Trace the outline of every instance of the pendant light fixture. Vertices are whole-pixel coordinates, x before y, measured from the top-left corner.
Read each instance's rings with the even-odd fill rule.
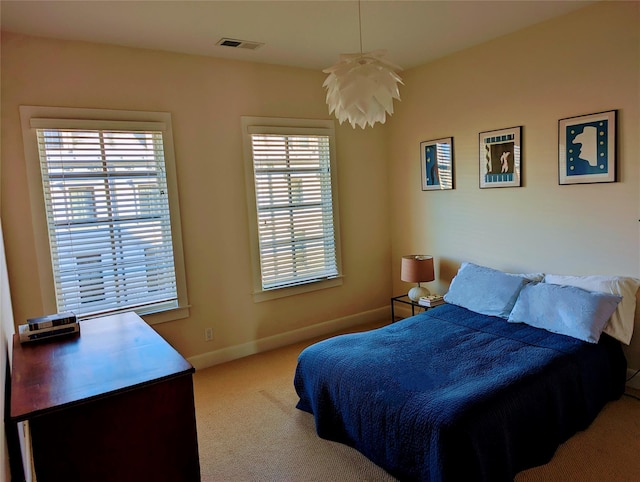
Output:
[[[393,99],[400,100],[398,83],[403,84],[402,78],[395,72],[402,69],[385,58],[387,50],[379,50],[363,53],[362,48],[362,34],[360,4],[358,0],[358,16],[360,43],[360,53],[350,54],[341,54],[339,62],[322,71],[329,74],[323,85],[327,90],[326,100],[330,114],[334,113],[341,125],[347,119],[353,128],[358,126],[364,129],[367,125],[373,126],[377,121],[384,125],[386,118],[386,114],[393,115]]]

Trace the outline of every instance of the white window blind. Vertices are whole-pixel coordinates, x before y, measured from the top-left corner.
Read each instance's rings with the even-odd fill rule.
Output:
[[[57,305],[58,311],[72,311],[81,317],[127,310],[157,311],[178,306],[162,129],[150,124],[137,129],[86,128],[87,121],[78,121],[86,127],[47,127],[53,124],[49,119],[33,119],[32,127],[36,128]],[[64,121],[67,126],[74,122]]]
[[[263,291],[304,284],[337,277],[339,273],[336,251],[336,233],[334,227],[330,139],[328,135],[302,133],[296,134],[271,133],[263,128],[250,128],[258,235],[261,280]]]

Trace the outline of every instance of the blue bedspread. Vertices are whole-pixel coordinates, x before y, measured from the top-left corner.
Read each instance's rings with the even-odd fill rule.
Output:
[[[293,384],[300,398],[297,408],[313,413],[319,437],[348,444],[401,480],[447,481],[478,480],[494,481],[511,480],[521,470],[548,462],[558,446],[577,431],[585,429],[608,401],[620,397],[624,389],[626,362],[618,342],[604,335],[597,346],[521,324],[510,324],[502,319],[478,314],[454,305],[442,305],[429,311],[373,331],[338,336],[310,346],[300,354]]]

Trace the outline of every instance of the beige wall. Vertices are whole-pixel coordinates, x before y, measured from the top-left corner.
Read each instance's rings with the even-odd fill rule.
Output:
[[[16,323],[24,323],[26,318],[42,314],[42,301],[33,281],[38,280],[18,108],[19,104],[160,111],[172,112],[189,302],[192,306],[190,318],[153,326],[186,357],[193,357],[202,365],[292,340],[283,335],[306,336],[344,324],[352,324],[386,316],[391,288],[391,270],[385,140],[380,129],[364,132],[345,126],[337,128],[336,135],[344,281],[343,286],[292,297],[258,303],[252,302],[249,257],[249,245],[240,119],[242,115],[311,118],[329,118],[322,88],[322,72],[86,43],[48,40],[5,33],[2,39],[2,214]],[[213,327],[214,341],[204,342],[205,327]],[[257,342],[264,339],[271,340],[265,345]]]
[[[640,23],[639,2],[604,2],[406,72],[402,102],[390,124],[390,182],[392,250],[394,292],[401,291],[399,277],[400,255],[416,251],[435,255],[437,262],[435,290],[445,292],[461,261],[467,260],[506,270],[575,274],[640,275],[639,211],[640,159]],[[614,109],[618,109],[619,183],[558,186],[558,119]],[[523,188],[478,189],[479,158],[478,132],[523,125]],[[420,191],[419,142],[453,135],[454,139],[456,187],[451,192]],[[637,320],[635,340],[629,352],[631,365],[640,368],[640,324]]]
[[[387,125],[361,131],[345,126],[337,128],[338,167],[344,286],[257,304],[252,302],[240,128],[241,115],[327,118],[321,72],[109,46],[33,38],[5,33],[2,39],[2,213],[16,324],[41,313],[42,303],[34,285],[37,273],[18,112],[19,104],[168,111],[173,117],[187,279],[192,310],[189,319],[153,326],[186,356],[206,363],[259,349],[335,326],[387,315],[389,295],[403,293],[409,286],[399,281],[400,255],[418,251],[435,255],[437,281],[429,287],[444,293],[461,260],[469,260],[507,270],[527,270],[574,274],[599,273],[640,276],[639,231],[639,43],[637,2],[605,2],[403,73],[402,100]],[[613,109],[619,109],[619,183],[559,187],[557,179],[557,121],[561,118]],[[480,190],[478,186],[478,131],[523,125],[524,187]],[[454,136],[456,190],[445,192],[420,191],[419,141]],[[632,366],[640,367],[640,339],[629,351]],[[204,342],[204,328],[212,326],[215,341]]]

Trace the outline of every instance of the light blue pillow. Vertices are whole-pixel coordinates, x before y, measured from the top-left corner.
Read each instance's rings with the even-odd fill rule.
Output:
[[[597,343],[607,322],[616,309],[623,297],[607,293],[593,292],[571,286],[542,283],[531,283],[523,288],[508,319],[511,323],[523,323],[555,333],[566,335],[592,343]]]
[[[457,305],[482,314],[501,317],[507,319],[522,288],[528,281],[523,275],[508,274],[495,269],[464,262],[451,283],[449,290],[444,296],[444,300],[448,303]]]

